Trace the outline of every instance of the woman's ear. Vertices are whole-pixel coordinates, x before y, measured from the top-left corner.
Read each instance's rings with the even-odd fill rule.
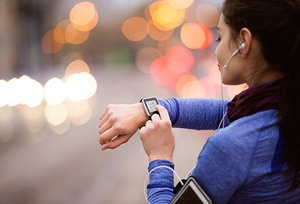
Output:
[[[241,57],[246,57],[248,54],[249,53],[252,41],[252,35],[249,29],[247,28],[242,28],[240,31],[240,37],[239,35],[241,43],[240,44],[244,43],[245,44],[244,48],[240,49],[240,53]]]

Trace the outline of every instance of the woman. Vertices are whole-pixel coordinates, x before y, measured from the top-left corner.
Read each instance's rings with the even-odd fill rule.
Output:
[[[210,137],[199,155],[197,164],[192,174],[207,191],[216,203],[300,203],[300,132],[299,128],[300,102],[300,71],[300,0],[225,0],[218,26],[218,45],[215,51],[222,76],[223,83],[232,85],[247,83],[250,88],[236,96],[231,102],[226,101],[225,106],[227,113],[225,117],[225,126],[217,131]],[[217,129],[223,117],[222,100],[214,99],[169,99],[160,101],[161,106],[156,107],[161,115],[153,115],[152,120],[148,120],[141,104],[123,105],[109,105],[100,117],[99,131],[102,149],[115,148],[128,141],[141,125],[145,125],[140,131],[140,135],[145,151],[149,158],[149,171],[159,166],[166,166],[174,168],[172,161],[175,144],[172,127],[196,129]],[[150,203],[167,203],[173,198],[173,172],[163,168],[159,168],[151,173],[148,188],[148,199]],[[110,140],[117,135],[116,139]]]

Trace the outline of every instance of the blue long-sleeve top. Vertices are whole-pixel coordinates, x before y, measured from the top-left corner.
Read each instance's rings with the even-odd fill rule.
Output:
[[[197,164],[192,174],[205,189],[216,203],[300,203],[300,185],[294,191],[288,191],[292,181],[292,175],[286,175],[286,164],[282,161],[283,147],[283,138],[280,134],[277,122],[277,110],[272,109],[260,112],[235,120],[232,124],[225,116],[225,127],[218,130],[208,139],[198,157]],[[168,110],[173,127],[203,130],[206,129],[217,129],[220,122],[223,116],[223,109],[222,100],[216,99],[176,99],[159,100],[160,104]],[[149,203],[168,203],[172,199],[174,186],[173,173],[171,170],[164,168],[159,168],[150,173],[150,179],[147,189]],[[149,163],[149,172],[156,167],[161,166],[167,166],[174,169],[174,164],[166,160],[155,160]],[[225,109],[228,101],[225,101]]]

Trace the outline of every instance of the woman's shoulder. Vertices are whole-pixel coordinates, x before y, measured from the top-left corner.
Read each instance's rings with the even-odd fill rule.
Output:
[[[260,141],[272,141],[276,142],[279,135],[279,130],[277,124],[277,117],[276,119],[277,111],[275,110],[267,110],[250,115],[239,119],[233,122],[228,126],[215,132],[209,139],[208,141],[221,149],[226,150],[230,153],[234,150],[234,154],[237,154],[237,151],[243,154],[247,153],[248,154],[253,153],[257,147]]]

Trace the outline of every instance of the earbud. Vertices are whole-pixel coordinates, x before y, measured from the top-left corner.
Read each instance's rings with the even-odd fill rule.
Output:
[[[227,63],[225,63],[227,64],[223,66],[223,69],[226,69],[228,66],[233,57],[239,52],[239,50],[243,49],[247,46],[246,45],[245,43],[242,43],[239,47],[232,55],[229,59]]]
[[[246,44],[244,43],[242,43],[239,48],[242,49],[244,49],[246,46]]]

